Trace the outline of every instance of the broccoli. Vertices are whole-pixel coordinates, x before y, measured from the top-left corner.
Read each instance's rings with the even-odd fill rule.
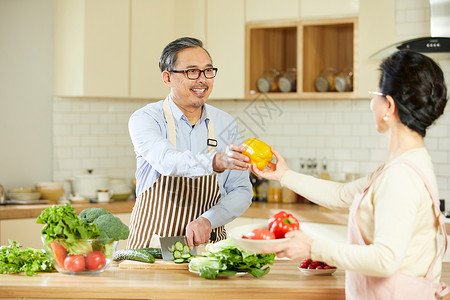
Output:
[[[79,218],[87,223],[91,223],[100,216],[103,215],[107,214],[111,214],[110,212],[103,208],[86,208],[88,209],[84,209],[79,215]]]
[[[97,238],[111,238],[115,240],[126,240],[129,235],[129,229],[127,225],[123,224],[121,220],[117,217],[111,214],[104,214],[96,218],[93,222],[98,228],[100,232],[100,236]]]

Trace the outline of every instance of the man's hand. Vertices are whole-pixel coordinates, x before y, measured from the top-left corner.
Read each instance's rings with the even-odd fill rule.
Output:
[[[224,152],[219,152],[214,156],[213,161],[213,170],[216,172],[222,172],[226,169],[245,171],[251,166],[248,162],[251,160],[246,156],[241,153],[245,150],[245,147],[234,144],[229,144]]]
[[[189,223],[186,227],[186,231],[185,238],[187,243],[191,250],[196,246],[207,243],[209,241],[212,229],[211,224],[209,220],[203,217],[200,217],[195,220]]]

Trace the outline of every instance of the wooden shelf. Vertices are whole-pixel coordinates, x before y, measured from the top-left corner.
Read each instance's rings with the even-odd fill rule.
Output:
[[[257,83],[267,70],[274,69],[283,72],[290,68],[297,68],[296,91],[283,93],[278,90],[267,92],[265,96],[276,99],[342,99],[357,98],[358,77],[357,66],[357,18],[340,18],[338,19],[326,19],[295,21],[250,23],[246,25],[246,82],[245,86],[247,98],[253,98],[260,94]],[[353,73],[352,90],[344,92],[317,92],[315,85],[315,80],[327,66],[340,71],[350,67]]]

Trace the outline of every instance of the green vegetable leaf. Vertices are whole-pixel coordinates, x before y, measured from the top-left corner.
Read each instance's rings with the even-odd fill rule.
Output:
[[[217,278],[218,274],[219,274],[219,270],[213,267],[203,266],[202,265],[199,269],[200,275],[202,278],[209,279],[213,279]]]
[[[10,246],[0,246],[0,274],[9,273],[16,273],[25,272],[27,276],[31,276],[38,272],[49,272],[53,270],[53,267],[51,262],[45,253],[45,251],[41,249],[36,249],[29,247],[26,249],[21,249],[21,245],[17,242],[9,239]]]
[[[262,268],[268,265],[274,263],[275,254],[258,254],[240,249],[232,239],[227,239],[214,244],[209,244],[205,247],[207,252],[200,256],[192,258],[189,266],[191,270],[200,272],[200,277],[211,279],[215,279],[219,275],[233,276],[238,272],[247,272],[253,275],[254,277],[259,278],[265,275],[270,271],[270,267]]]

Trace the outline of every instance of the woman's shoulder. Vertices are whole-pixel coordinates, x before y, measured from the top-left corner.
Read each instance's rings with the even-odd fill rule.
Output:
[[[380,180],[387,180],[399,186],[418,191],[419,190],[424,190],[426,186],[423,182],[426,182],[433,192],[437,192],[437,182],[431,159],[425,148],[414,149],[400,156],[397,159],[386,165],[382,173]]]

